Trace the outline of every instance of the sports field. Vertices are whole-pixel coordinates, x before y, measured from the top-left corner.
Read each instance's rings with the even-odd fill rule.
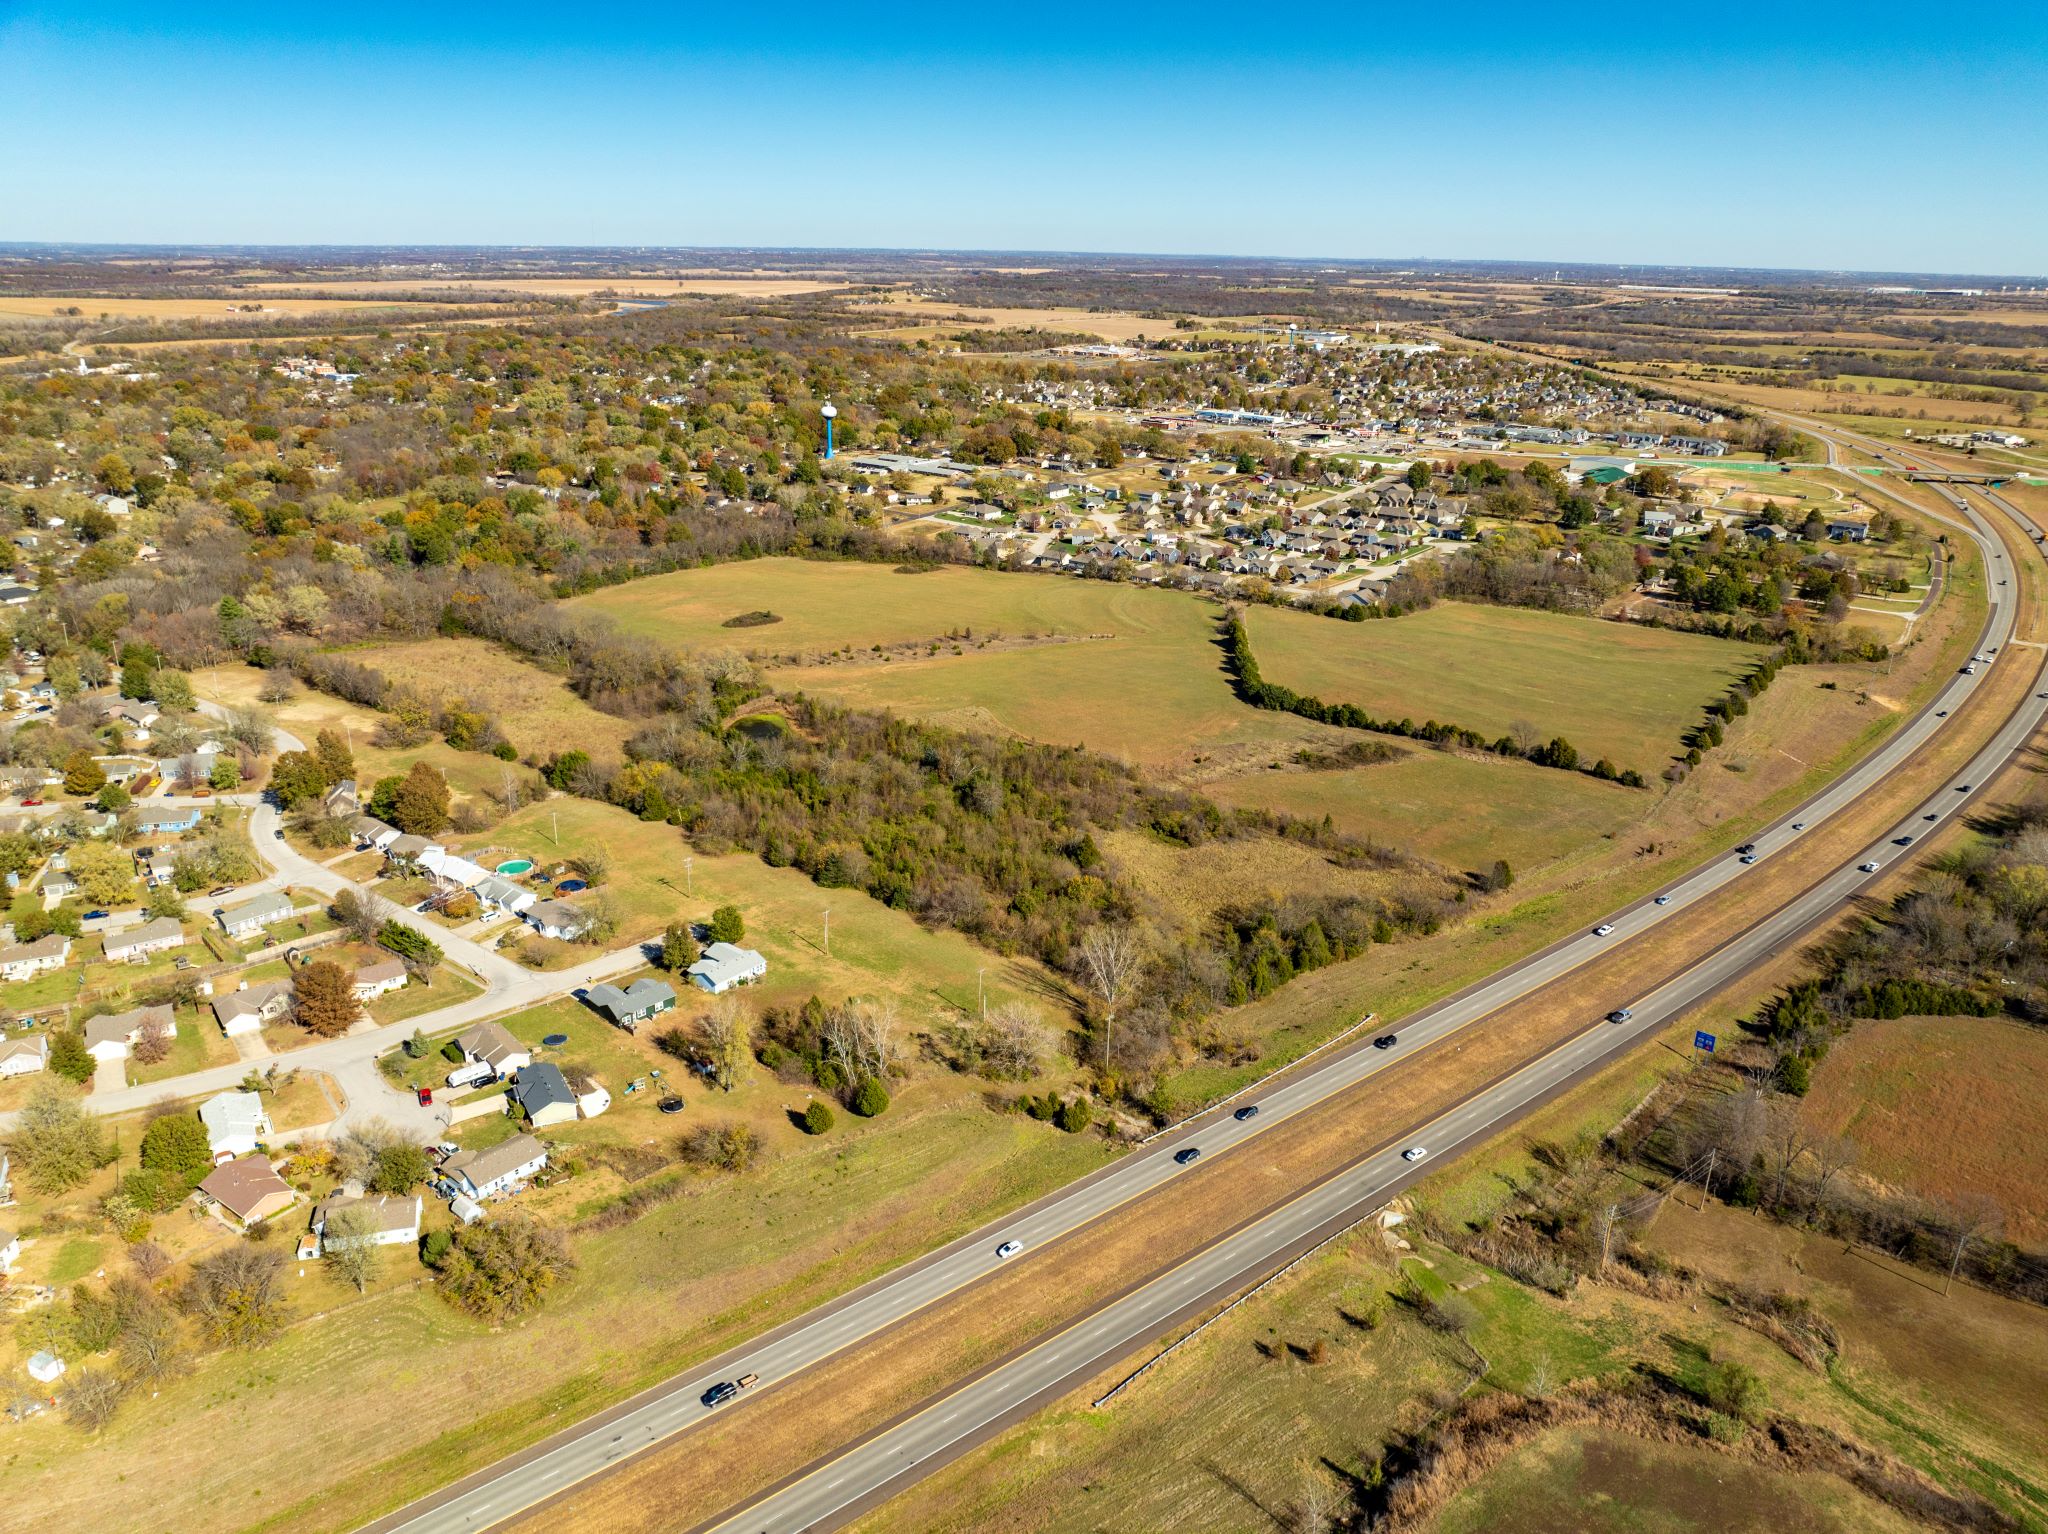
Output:
[[[1678,750],[1679,735],[1700,718],[1700,710],[1764,652],[1759,648],[1700,636],[1520,609],[1444,602],[1419,614],[1353,625],[1260,606],[1247,611],[1247,625],[1265,678],[1331,702],[1350,702],[1380,716],[1459,723],[1494,737],[1525,721],[1546,738],[1562,734],[1588,758],[1606,757],[1650,775]]]

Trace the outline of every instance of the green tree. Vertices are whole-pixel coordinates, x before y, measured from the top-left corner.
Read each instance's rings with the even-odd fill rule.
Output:
[[[212,1169],[213,1157],[206,1129],[195,1114],[178,1113],[155,1119],[144,1132],[139,1151],[140,1167],[182,1180],[187,1188],[195,1187]]]
[[[396,824],[397,798],[404,779],[397,776],[389,776],[378,779],[374,784],[368,806],[368,813],[374,817],[392,824]]]
[[[735,905],[724,905],[715,910],[708,925],[709,936],[715,942],[738,943],[745,937],[745,924],[741,913]]]
[[[80,1084],[93,1080],[97,1064],[88,1051],[80,1034],[74,1029],[55,1030],[50,1037],[49,1069],[57,1075]]]
[[[836,1118],[828,1105],[822,1099],[812,1098],[801,1117],[802,1127],[806,1133],[815,1136],[828,1132],[833,1126]]]
[[[108,451],[97,460],[94,467],[95,477],[106,492],[118,496],[127,496],[134,488],[135,482],[132,470],[118,452]]]
[[[217,792],[233,792],[240,787],[241,779],[238,762],[233,756],[224,754],[216,759],[209,772],[208,785]]]
[[[96,802],[99,809],[107,813],[118,814],[130,807],[132,803],[132,795],[124,786],[118,783],[110,782],[101,789]]]
[[[87,1111],[77,1096],[52,1082],[37,1085],[19,1114],[15,1129],[5,1143],[14,1166],[39,1192],[52,1194],[66,1192],[82,1183],[109,1160],[112,1152],[95,1116]]]
[[[66,792],[81,797],[90,797],[98,793],[107,781],[104,771],[87,750],[80,748],[65,759],[63,783]]]
[[[859,1116],[870,1118],[878,1116],[887,1110],[890,1102],[889,1094],[880,1080],[872,1075],[862,1079],[849,1102],[850,1109]]]
[[[503,1322],[536,1308],[559,1280],[574,1270],[575,1264],[562,1233],[519,1215],[482,1221],[461,1230],[439,1267],[436,1282],[444,1296],[464,1311],[490,1322]]]
[[[672,922],[664,930],[658,964],[664,970],[671,973],[682,973],[698,960],[699,950],[687,923]]]
[[[1411,464],[1406,472],[1405,481],[1410,488],[1419,493],[1426,490],[1430,487],[1432,476],[1430,467],[1426,461],[1418,460]]]
[[[138,700],[152,698],[154,666],[140,655],[124,663],[121,670],[120,695],[125,699]]]
[[[394,806],[395,824],[404,832],[425,836],[435,834],[449,824],[450,790],[444,776],[428,762],[420,761],[413,765],[398,790]]]
[[[368,1185],[372,1191],[390,1194],[402,1194],[426,1180],[429,1168],[425,1151],[420,1145],[409,1143],[395,1143],[381,1148],[376,1155],[373,1172]]]
[[[343,735],[330,729],[318,731],[315,746],[315,754],[325,772],[329,785],[356,778],[356,766],[351,749]]]
[[[295,751],[281,754],[272,766],[269,787],[283,809],[288,811],[319,798],[330,785],[328,776],[318,757],[309,752]]]
[[[196,699],[190,678],[183,672],[160,668],[153,673],[151,698],[165,711],[190,712],[195,708]]]

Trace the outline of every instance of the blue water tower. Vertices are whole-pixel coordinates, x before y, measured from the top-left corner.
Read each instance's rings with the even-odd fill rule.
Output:
[[[824,457],[829,461],[834,455],[833,423],[838,413],[835,407],[828,401],[822,406],[821,414],[825,422],[826,436]]]

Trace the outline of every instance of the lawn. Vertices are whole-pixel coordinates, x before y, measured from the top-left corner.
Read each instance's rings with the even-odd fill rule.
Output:
[[[145,1065],[132,1058],[125,1064],[130,1084],[138,1085],[178,1076],[215,1066],[233,1063],[238,1057],[234,1045],[221,1031],[209,1009],[175,1013],[177,1031],[175,1040],[165,1059],[153,1065]]]
[[[1447,602],[1395,619],[1348,625],[1274,608],[1251,607],[1245,618],[1265,678],[1331,702],[1352,703],[1378,716],[1458,723],[1495,738],[1524,721],[1544,736],[1566,736],[1589,759],[1603,756],[1651,775],[1678,751],[1679,736],[1700,718],[1700,709],[1764,653],[1762,648],[1695,635],[1521,609]]]
[[[1969,1194],[1990,1194],[2005,1211],[2008,1236],[2031,1247],[2048,1234],[2048,1034],[2020,1023],[1997,1018],[1941,1017],[1864,1022],[1835,1044],[1817,1071],[1802,1113],[1818,1133],[1845,1136],[1857,1144],[1860,1172],[1929,1199],[1953,1199]]]

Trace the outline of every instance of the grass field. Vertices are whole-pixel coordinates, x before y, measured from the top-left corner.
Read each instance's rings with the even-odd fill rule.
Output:
[[[66,317],[64,311],[76,309],[83,318],[93,320],[254,320],[284,316],[330,316],[338,318],[375,314],[405,307],[389,301],[262,297],[227,295],[203,298],[147,298],[100,296],[0,296],[0,321],[10,318],[39,320]],[[243,309],[244,304],[260,304],[260,309]]]
[[[1649,775],[1678,751],[1678,736],[1700,718],[1700,710],[1763,653],[1761,648],[1699,636],[1527,610],[1451,603],[1397,619],[1352,625],[1265,607],[1250,607],[1245,618],[1261,670],[1268,679],[1331,702],[1349,702],[1384,717],[1455,722],[1497,737],[1521,720],[1547,737],[1563,734],[1589,758],[1604,756]]]
[[[527,663],[485,641],[466,638],[444,638],[404,644],[380,645],[363,652],[363,661],[426,698],[470,704],[495,718],[522,755],[545,755],[577,746],[600,758],[617,758],[625,740],[636,731],[633,723],[590,707],[559,677]]]
[[[1979,1192],[1994,1196],[2005,1211],[2008,1235],[2026,1245],[2039,1244],[2048,1230],[2048,1034],[2002,1018],[1901,1018],[1862,1023],[1836,1044],[1815,1075],[1803,1114],[1819,1133],[1848,1136],[1859,1148],[1859,1172],[1926,1198],[1943,1199]]]
[[[1471,1489],[1454,1498],[1432,1526],[1432,1534],[1614,1534],[1713,1529],[1725,1534],[1902,1534],[1921,1525],[1830,1475],[1792,1473],[1735,1460],[1707,1449],[1648,1442],[1605,1429],[1557,1430],[1519,1449]]]
[[[532,277],[413,279],[358,279],[258,282],[236,288],[237,292],[264,293],[312,292],[346,294],[433,292],[490,294],[512,292],[543,296],[574,297],[599,294],[656,297],[692,295],[743,297],[783,296],[831,290],[845,285],[840,281],[790,277],[711,274],[700,276],[642,276],[626,274],[596,278]]]

